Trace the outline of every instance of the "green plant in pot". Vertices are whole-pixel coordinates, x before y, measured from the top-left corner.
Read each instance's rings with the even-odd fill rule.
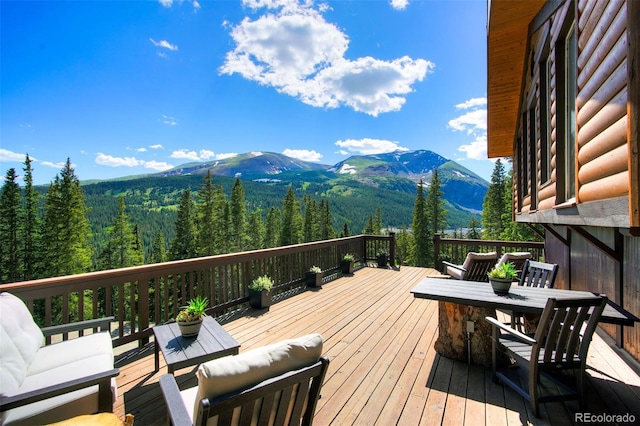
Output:
[[[204,318],[206,309],[208,306],[208,299],[200,296],[197,296],[189,301],[187,305],[181,308],[181,310],[177,316],[176,321],[183,337],[193,337],[198,335]]]
[[[341,262],[341,269],[343,274],[353,274],[354,268],[355,257],[352,253],[347,253],[343,255]]]
[[[517,271],[513,262],[506,262],[496,265],[488,274],[489,280],[492,286],[494,293],[499,294],[507,294],[513,281],[517,280]]]
[[[271,290],[273,287],[273,280],[267,274],[256,278],[248,285],[249,293],[249,301],[251,308],[258,309],[268,308],[271,304]]]
[[[305,274],[305,280],[306,284],[310,287],[321,287],[323,274],[320,267],[314,265],[310,267],[308,271]]]
[[[387,251],[383,250],[377,253],[377,261],[378,267],[385,268],[387,267],[388,262],[389,258],[389,254]]]

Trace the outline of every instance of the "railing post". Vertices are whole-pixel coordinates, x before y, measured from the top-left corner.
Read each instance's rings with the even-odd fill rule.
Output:
[[[145,330],[149,328],[150,324],[150,314],[149,291],[149,278],[141,278],[138,282],[138,304],[139,326],[139,330]],[[139,347],[143,346],[149,342],[149,337],[144,337],[138,340]]]
[[[395,232],[389,232],[390,241],[389,242],[389,256],[391,267],[395,266],[395,259],[396,261],[395,252]]]
[[[437,271],[441,271],[440,258],[439,254],[440,254],[441,237],[441,233],[435,233],[433,238],[434,246],[434,267]]]

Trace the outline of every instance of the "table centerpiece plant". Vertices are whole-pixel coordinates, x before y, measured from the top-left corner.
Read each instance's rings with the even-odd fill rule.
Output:
[[[517,279],[517,271],[513,262],[505,262],[496,265],[495,267],[488,272],[489,280],[495,294],[504,294],[508,293],[512,283]]]
[[[181,310],[176,317],[176,321],[183,337],[193,337],[198,335],[204,318],[206,309],[208,306],[208,299],[197,295],[195,298],[191,299],[187,305],[181,308]]]

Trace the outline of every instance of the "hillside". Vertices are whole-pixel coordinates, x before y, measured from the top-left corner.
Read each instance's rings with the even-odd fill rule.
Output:
[[[422,178],[427,188],[434,168],[439,170],[450,227],[465,227],[471,218],[479,214],[488,183],[460,165],[429,151],[417,151],[410,153],[396,153],[372,156],[352,157],[334,166],[324,166],[293,159],[276,153],[248,154],[213,163],[189,163],[161,174],[98,182],[83,185],[94,237],[99,240],[117,213],[117,197],[122,194],[132,221],[140,226],[144,244],[148,247],[157,233],[162,232],[167,242],[173,239],[175,219],[180,196],[185,189],[189,189],[195,194],[199,189],[208,168],[214,175],[214,184],[221,184],[228,198],[236,175],[242,178],[249,210],[261,209],[265,214],[273,206],[281,208],[288,187],[293,187],[300,202],[306,193],[315,198],[328,200],[334,221],[334,228],[339,232],[346,221],[353,235],[362,232],[369,217],[380,207],[384,226],[399,227],[411,224],[417,184]]]

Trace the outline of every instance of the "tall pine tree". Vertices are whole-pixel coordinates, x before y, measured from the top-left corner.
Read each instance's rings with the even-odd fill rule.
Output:
[[[79,180],[76,176],[68,158],[61,172],[55,177],[46,194],[44,219],[42,232],[44,249],[45,275],[52,276],[70,275],[90,271],[93,248],[90,243],[91,234],[89,225],[86,215],[87,210],[84,200],[84,196]]]
[[[415,266],[427,267],[429,248],[432,245],[430,240],[429,227],[426,214],[426,201],[424,193],[424,185],[421,179],[418,185],[416,198],[414,204],[412,228],[413,239],[410,254],[411,264]]]
[[[7,172],[0,194],[0,283],[13,282],[20,281],[21,273],[20,266],[19,223],[21,214],[20,201],[20,188],[16,181],[17,176],[14,168],[10,168]]]
[[[197,248],[196,244],[197,238],[197,232],[195,220],[195,204],[189,189],[183,191],[178,210],[175,228],[176,228],[176,234],[171,246],[169,255],[171,260],[177,260],[193,258],[197,256]]]
[[[482,215],[483,239],[499,239],[504,228],[503,215],[505,195],[505,175],[504,166],[499,158],[495,164],[494,169],[492,173],[490,186],[484,199]]]
[[[41,277],[41,265],[38,260],[42,258],[42,251],[40,231],[41,227],[40,220],[37,210],[39,194],[34,188],[33,183],[33,173],[31,165],[32,161],[27,153],[26,155],[23,169],[24,176],[23,180],[25,184],[24,193],[24,200],[22,212],[20,238],[22,246],[21,248],[22,270],[22,280],[29,280]]]

